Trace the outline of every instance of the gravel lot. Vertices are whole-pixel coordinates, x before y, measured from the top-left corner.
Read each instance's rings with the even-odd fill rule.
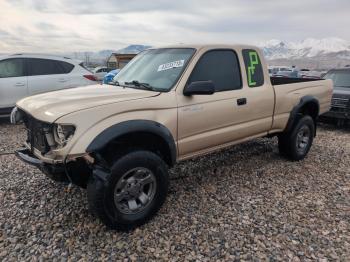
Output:
[[[147,260],[198,260],[202,261],[225,260],[311,260],[350,261],[350,129],[338,130],[331,126],[322,125],[308,158],[300,162],[289,162],[279,156],[275,139],[260,139],[213,154],[178,164],[171,172],[172,181],[168,199],[158,215],[149,223],[129,233],[121,233],[108,230],[87,211],[86,191],[75,186],[69,191],[67,185],[51,182],[39,171],[23,164],[12,155],[0,155],[0,260],[10,261],[21,260],[70,259],[74,261],[95,259],[106,260],[126,259],[142,261]],[[24,139],[23,127],[0,123],[0,152],[12,152]]]

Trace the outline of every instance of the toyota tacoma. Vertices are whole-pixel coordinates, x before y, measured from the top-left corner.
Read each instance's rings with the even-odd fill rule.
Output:
[[[280,78],[270,78],[266,62],[260,49],[253,46],[239,45],[199,45],[187,46],[181,45],[146,50],[135,57],[113,80],[110,85],[94,86],[46,93],[19,100],[11,115],[12,123],[24,123],[28,133],[24,148],[16,150],[16,155],[22,160],[37,167],[49,177],[57,181],[66,181],[87,188],[88,207],[106,226],[119,230],[129,230],[144,223],[154,216],[165,201],[169,184],[168,169],[180,161],[202,155],[256,138],[278,136],[279,152],[288,159],[296,161],[301,160],[308,154],[316,133],[316,122],[319,115],[329,110],[332,96],[332,80]]]

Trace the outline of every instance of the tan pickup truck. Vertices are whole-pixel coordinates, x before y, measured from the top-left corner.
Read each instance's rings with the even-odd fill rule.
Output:
[[[108,227],[120,230],[127,230],[144,223],[158,211],[165,200],[169,183],[168,170],[178,161],[209,153],[219,149],[260,137],[278,136],[280,153],[290,160],[301,160],[307,155],[316,134],[316,122],[319,115],[329,110],[332,93],[332,81],[283,78],[270,78],[262,53],[257,47],[242,45],[185,45],[146,50],[135,57],[114,79],[109,85],[100,85],[53,92],[34,96],[20,100],[10,116],[13,123],[24,122],[28,132],[25,148],[17,151],[17,156],[24,161],[38,167],[48,176],[58,181],[67,181],[87,188],[89,207]]]

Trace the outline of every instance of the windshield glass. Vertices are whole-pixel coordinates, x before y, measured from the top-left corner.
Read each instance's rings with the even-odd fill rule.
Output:
[[[340,71],[331,71],[327,73],[324,77],[326,79],[332,79],[335,87],[345,87],[350,88],[350,70],[344,70]]]
[[[120,85],[140,88],[148,86],[148,89],[158,91],[169,91],[177,81],[181,75],[188,62],[194,53],[195,49],[183,48],[166,48],[162,49],[153,49],[144,51],[138,55],[124,68],[120,71],[118,75],[112,80]]]

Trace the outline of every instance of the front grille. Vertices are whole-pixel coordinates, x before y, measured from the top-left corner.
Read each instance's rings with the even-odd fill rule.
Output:
[[[31,146],[31,150],[33,153],[34,149],[34,148],[38,150],[43,154],[47,153],[50,149],[46,139],[45,133],[50,132],[52,128],[50,124],[38,120],[29,115],[24,113],[25,114],[24,121],[25,126],[27,130],[27,138],[26,142]]]
[[[347,98],[341,98],[333,97],[331,102],[331,106],[335,108],[341,108],[343,109],[350,108],[349,101],[349,99]]]

